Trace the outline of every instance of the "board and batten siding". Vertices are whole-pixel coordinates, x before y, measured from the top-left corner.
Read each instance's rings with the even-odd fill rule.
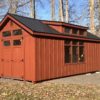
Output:
[[[36,37],[36,81],[46,80],[60,77],[68,76],[78,74],[89,72],[92,72],[100,70],[100,60],[99,62],[100,56],[100,44],[98,43],[89,42],[85,42],[85,53],[84,51],[85,55],[85,62],[83,63],[69,64],[65,64],[64,59],[64,40],[60,39],[38,37]]]
[[[18,80],[19,78],[23,80],[33,81],[34,83],[35,79],[35,37],[33,37],[25,30],[16,23],[14,21],[10,20],[9,20],[7,24],[6,24],[2,30],[0,30],[0,77],[8,77],[16,79],[15,75],[18,76]],[[10,31],[12,35],[12,33],[14,31],[12,30],[21,29],[22,31],[22,35],[14,36],[15,35],[8,36],[10,37],[2,37],[2,33],[6,31]],[[15,39],[21,39],[22,41],[22,45],[18,46],[14,46],[13,44],[13,40],[17,40]],[[11,44],[11,45],[7,47],[3,46],[3,41],[5,41],[6,40],[10,40]],[[22,76],[18,73],[21,72],[22,74]],[[21,63],[23,63],[23,67],[22,65]],[[21,50],[19,49],[22,48]],[[7,49],[4,49],[5,48]],[[7,51],[4,51],[5,50]],[[5,60],[2,60],[3,59]],[[16,61],[17,60],[19,61]]]

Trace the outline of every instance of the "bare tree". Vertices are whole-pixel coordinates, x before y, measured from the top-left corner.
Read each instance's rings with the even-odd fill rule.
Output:
[[[99,27],[100,29],[100,0],[96,1],[98,2],[98,15]]]
[[[55,20],[55,0],[51,0],[51,19],[54,20]]]
[[[69,13],[68,10],[69,12],[68,5],[68,0],[66,0],[66,22],[69,22]]]
[[[96,15],[97,23],[96,27],[97,35],[98,33],[100,37],[100,0],[97,0],[96,5]]]
[[[30,6],[31,11],[30,15],[33,19],[34,18],[36,17],[35,12],[36,11],[35,8],[35,0],[30,0],[31,5]]]
[[[5,0],[0,0],[0,20],[4,17],[6,10],[6,4]],[[5,12],[4,13],[4,11],[5,11]]]
[[[95,33],[95,28],[94,15],[94,0],[90,0],[90,31],[93,33]]]
[[[59,19],[60,21],[64,21],[63,10],[63,0],[59,0]]]
[[[18,0],[9,0],[9,4],[10,4],[8,12],[11,13],[15,14],[17,12],[18,4]]]

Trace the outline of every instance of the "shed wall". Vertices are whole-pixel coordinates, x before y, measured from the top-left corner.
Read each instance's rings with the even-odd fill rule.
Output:
[[[36,68],[35,63],[35,38],[30,35],[26,32],[27,34],[25,38],[25,80],[33,81],[34,83],[35,79],[35,66]]]
[[[35,38],[30,35],[27,31],[22,28],[16,23],[10,20],[8,22],[0,32],[0,77],[5,77],[16,78],[15,75],[19,75],[18,78],[20,78],[19,72],[21,72],[22,76],[20,77],[24,80],[35,81]],[[11,35],[13,36],[6,37],[2,37],[2,32],[6,31],[10,31],[12,33],[13,30],[17,30],[15,29],[22,29],[22,31],[23,35],[15,36]],[[13,40],[15,40],[16,39],[21,39],[22,41],[22,45],[20,46],[13,46]],[[10,40],[11,42],[11,46],[5,47],[5,48],[4,50],[3,41],[5,40]],[[16,67],[14,63],[17,62],[12,59],[14,58],[15,60],[20,59],[19,62],[23,62],[23,67],[21,70],[22,65],[21,67],[21,64],[16,64]],[[4,57],[8,58],[7,59],[6,64],[5,61]],[[21,53],[23,56],[23,58],[21,58]],[[10,66],[9,68],[9,64],[10,62]],[[23,49],[19,50],[21,48]],[[13,57],[16,56],[16,58]],[[4,61],[1,60],[4,59]],[[17,49],[15,48],[18,48],[19,49]],[[15,50],[15,49],[16,49],[16,53]],[[6,50],[5,52],[3,51]],[[20,61],[21,60],[23,61]]]
[[[100,60],[100,44],[96,43],[89,42],[85,42],[85,61],[84,63],[70,64],[65,64],[64,61],[64,40],[49,38],[45,38],[37,37],[36,40],[36,81],[44,80],[49,79],[61,77],[73,75],[82,73],[91,72],[97,71],[100,70],[100,63],[99,58]]]

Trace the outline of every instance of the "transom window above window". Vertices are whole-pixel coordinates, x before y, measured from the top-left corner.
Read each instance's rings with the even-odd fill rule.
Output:
[[[76,40],[72,41],[73,46],[74,45],[77,45],[79,43],[77,42],[79,41]]]
[[[65,27],[65,33],[70,34],[71,32],[71,28],[67,27]]]
[[[3,38],[4,37],[8,37],[11,36],[11,32],[10,31],[6,31],[2,33]]]
[[[20,29],[16,30],[13,30],[13,35],[22,35],[22,30]]]
[[[85,42],[81,41],[80,40],[79,45],[84,45],[84,43]]]
[[[69,45],[71,42],[71,40],[65,40],[65,45]]]

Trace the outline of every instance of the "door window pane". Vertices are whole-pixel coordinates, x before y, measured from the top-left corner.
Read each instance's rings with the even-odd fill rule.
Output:
[[[15,40],[13,41],[13,45],[18,46],[16,45],[21,45],[21,40],[19,39],[20,40]]]
[[[11,32],[10,31],[6,31],[2,33],[2,36],[5,37],[11,36]]]
[[[73,63],[77,63],[78,62],[78,58],[77,51],[78,47],[77,46],[73,46],[72,49],[72,61]]]
[[[14,30],[13,33],[13,35],[22,35],[22,30],[20,29],[16,30]]]
[[[70,46],[65,46],[65,63],[70,63],[71,61],[70,48]]]
[[[6,40],[8,41],[4,41],[3,44],[5,46],[10,46],[10,40]]]

